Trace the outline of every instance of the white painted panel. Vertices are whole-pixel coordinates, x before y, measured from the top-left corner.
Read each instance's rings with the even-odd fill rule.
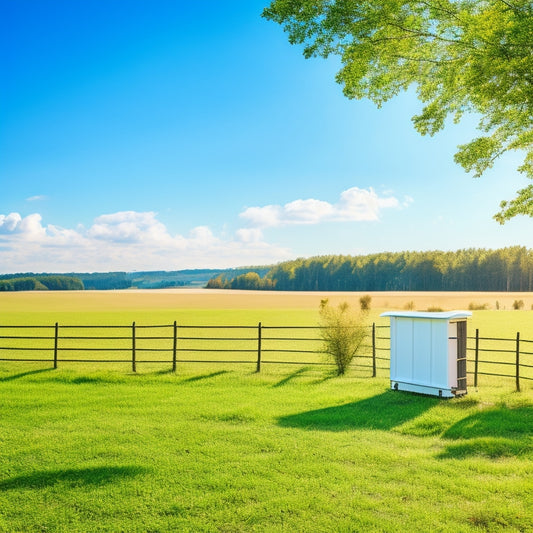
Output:
[[[448,381],[451,387],[457,387],[457,349],[458,345],[457,338],[457,322],[450,322],[448,326]]]
[[[433,329],[432,344],[431,379],[431,383],[435,386],[441,388],[448,387],[448,326],[447,322],[434,320],[432,324]]]
[[[432,342],[432,320],[419,319],[413,321],[413,368],[412,377],[414,383],[425,384],[430,384],[430,377],[432,353],[431,354]]]
[[[413,321],[409,319],[398,318],[395,320],[396,324],[396,361],[395,368],[396,372],[394,377],[390,379],[407,380],[412,379],[413,369]]]

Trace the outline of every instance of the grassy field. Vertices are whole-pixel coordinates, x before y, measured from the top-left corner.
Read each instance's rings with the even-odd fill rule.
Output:
[[[252,366],[181,364],[175,376],[166,367],[133,374],[127,368],[105,370],[73,365],[53,371],[48,364],[0,363],[0,532],[296,531],[533,531],[533,389],[526,387],[518,394],[504,381],[486,378],[478,391],[471,389],[467,397],[447,401],[389,391],[387,377],[363,378],[354,371],[339,379],[326,367],[270,365],[259,375]],[[72,324],[147,323],[232,324],[314,325],[321,294],[294,300],[279,294],[277,308],[273,295],[230,295],[194,295],[177,291],[165,293],[0,294],[0,324]],[[508,336],[520,329],[524,338],[533,338],[531,311],[475,311],[469,329],[477,327],[487,336]],[[431,305],[459,309],[458,301],[433,299]],[[375,317],[391,305],[372,309]],[[417,295],[402,295],[407,302]],[[474,301],[486,303],[480,295]]]
[[[221,309],[265,310],[272,309],[277,311],[293,309],[317,311],[321,298],[327,297],[334,303],[347,300],[357,307],[359,298],[366,294],[372,294],[372,308],[383,310],[402,309],[412,303],[414,309],[426,309],[432,306],[438,306],[444,309],[468,309],[469,304],[486,305],[489,310],[511,310],[514,300],[523,300],[525,310],[531,310],[533,303],[533,293],[457,292],[376,292],[368,293],[346,292],[290,292],[169,289],[165,290],[90,291],[72,292],[46,292],[0,293],[0,315],[10,312],[88,312],[114,311],[196,309],[217,311]]]
[[[485,388],[462,399],[447,401],[389,391],[386,379],[335,378],[319,370],[302,368],[291,372],[260,374],[204,368],[174,376],[167,374],[128,375],[36,369],[3,374],[0,383],[0,531],[60,531],[64,532],[141,531],[529,531],[533,529],[533,395]]]
[[[167,336],[166,340],[137,340],[139,372],[167,370],[172,360],[172,327],[145,329],[147,325],[171,325],[176,320],[179,325],[179,350],[218,347],[231,350],[225,353],[185,352],[179,354],[179,359],[248,361],[249,369],[255,366],[257,343],[257,324],[262,322],[264,359],[272,361],[294,361],[296,357],[276,350],[293,347],[286,342],[270,340],[270,338],[317,336],[317,331],[267,329],[278,326],[316,326],[318,319],[318,309],[321,298],[329,297],[333,303],[347,300],[357,309],[361,293],[288,293],[237,291],[165,290],[161,291],[57,292],[0,293],[0,325],[49,325],[47,330],[14,330],[0,329],[0,335],[38,335],[53,336],[53,323],[60,323],[60,336],[124,336],[122,341],[60,340],[60,357],[60,368],[96,369],[79,363],[65,363],[64,359],[85,359],[122,361],[113,366],[105,362],[106,368],[125,372],[130,368],[131,326],[134,320],[138,328],[136,335],[142,337]],[[480,349],[492,351],[481,354],[480,372],[513,375],[514,353],[516,333],[520,331],[521,339],[533,340],[533,310],[511,311],[512,301],[522,299],[527,309],[533,296],[529,293],[372,293],[372,310],[368,319],[382,326],[388,325],[388,319],[378,316],[385,310],[405,307],[405,303],[414,302],[417,309],[436,307],[447,309],[467,308],[470,303],[481,305],[497,302],[501,310],[474,311],[469,323],[469,357],[473,359],[474,337],[477,328],[481,335]],[[53,338],[34,342],[34,347],[46,347],[47,353],[13,351],[9,356],[53,358]],[[249,337],[250,341],[207,343],[184,340],[180,338],[205,336],[226,337]],[[197,330],[184,327],[192,325],[244,325],[248,330]],[[118,330],[67,329],[65,325],[128,326]],[[322,355],[297,355],[297,361],[324,362]],[[299,343],[298,349],[320,350],[320,343]],[[377,355],[387,357],[388,340],[378,341],[383,350]],[[109,347],[109,352],[98,352],[76,348]],[[522,352],[533,352],[533,345],[522,341]],[[6,346],[22,345],[23,341],[3,340]],[[524,355],[522,362],[533,366],[533,356]],[[532,368],[523,370],[524,377],[533,377]],[[509,339],[505,341],[484,341],[487,337]],[[479,383],[495,382],[488,376],[484,376]],[[169,361],[156,366],[146,361]],[[491,360],[502,361],[507,364],[494,366]],[[506,386],[513,387],[513,379],[508,377]],[[388,362],[382,361],[377,365],[386,369]],[[378,375],[385,376],[388,372],[378,370]],[[149,352],[150,347],[165,350]],[[469,371],[473,373],[473,365],[469,362]],[[6,356],[6,350],[1,350],[0,355]],[[523,380],[526,387],[533,383]],[[389,335],[383,329],[381,335]]]

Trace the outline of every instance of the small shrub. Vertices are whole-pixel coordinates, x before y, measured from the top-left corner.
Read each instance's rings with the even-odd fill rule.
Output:
[[[429,312],[440,312],[444,311],[443,308],[436,306],[431,306],[427,308],[428,313]]]
[[[516,310],[520,310],[524,308],[524,301],[522,300],[515,300],[513,303],[513,309]]]
[[[469,310],[486,310],[490,307],[489,306],[487,303],[483,304],[479,304],[472,302],[471,301],[468,307]]]
[[[409,301],[404,305],[404,309],[407,310],[414,310],[415,306],[414,301]]]
[[[500,308],[500,306],[499,301],[496,301],[496,310],[499,310]]]
[[[337,307],[332,307],[329,303],[328,299],[323,299],[320,304],[320,308],[319,312],[321,328],[320,333],[324,343],[324,351],[332,357],[337,367],[337,375],[344,375],[351,362],[360,349],[365,338],[368,334],[368,330],[366,324],[366,312],[364,311],[359,314],[354,313],[347,302],[343,302]]]
[[[360,296],[359,302],[361,311],[366,312],[364,311],[369,311],[371,308],[371,299],[372,299],[370,295],[365,295],[361,297]]]

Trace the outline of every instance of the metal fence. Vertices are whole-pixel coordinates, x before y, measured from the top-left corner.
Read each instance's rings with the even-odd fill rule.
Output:
[[[143,364],[166,364],[174,373],[181,363],[240,364],[253,365],[258,373],[264,365],[332,365],[324,349],[319,326],[267,326],[260,323],[256,325],[183,325],[178,323],[158,325],[142,325],[134,323],[127,325],[28,325],[0,325],[0,362],[39,362],[52,364],[54,369],[66,363],[109,364],[127,365],[134,372]],[[467,355],[468,371],[472,384],[477,388],[480,375],[513,379],[518,391],[523,380],[533,380],[533,340],[522,339],[519,332],[513,339],[482,337],[477,329],[474,336],[468,337]],[[390,369],[390,327],[374,324],[368,327],[367,341],[351,366],[360,369],[370,376],[384,375]]]
[[[514,338],[481,337],[477,328],[474,336],[467,338],[474,344],[466,350],[473,356],[469,359],[471,370],[468,374],[473,375],[473,386],[478,387],[478,375],[509,378],[514,379],[516,392],[520,390],[522,380],[533,381],[533,340],[521,339],[519,331]]]
[[[160,325],[139,325],[134,322],[130,325],[59,325],[0,325],[0,361],[13,362],[51,362],[56,369],[60,363],[128,363],[134,373],[140,363],[168,363],[175,372],[179,363],[205,363],[254,364],[258,372],[263,364],[324,365],[330,364],[323,349],[319,326],[281,326],[249,325],[182,325],[177,323]],[[372,374],[389,366],[380,366],[380,361],[388,362],[389,336],[378,336],[375,331],[389,327],[372,325],[368,327],[367,341],[361,352],[359,366],[372,369]],[[388,355],[379,355],[380,350]],[[387,345],[379,345],[382,340]]]

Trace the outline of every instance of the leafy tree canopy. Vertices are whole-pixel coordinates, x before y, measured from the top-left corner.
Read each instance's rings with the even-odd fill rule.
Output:
[[[275,0],[263,12],[263,16],[282,25],[288,34],[290,43],[304,45],[304,57],[338,55],[343,64],[336,77],[348,98],[369,98],[378,106],[412,85],[416,86],[417,94],[423,105],[421,112],[412,119],[417,130],[422,134],[432,135],[441,130],[450,116],[457,123],[465,113],[476,113],[481,117],[478,126],[482,135],[459,147],[454,160],[479,178],[504,152],[518,150],[526,153],[523,164],[517,169],[533,180],[533,3],[529,0]],[[533,184],[518,191],[514,200],[501,202],[501,211],[494,217],[501,223],[519,214],[533,216]]]

